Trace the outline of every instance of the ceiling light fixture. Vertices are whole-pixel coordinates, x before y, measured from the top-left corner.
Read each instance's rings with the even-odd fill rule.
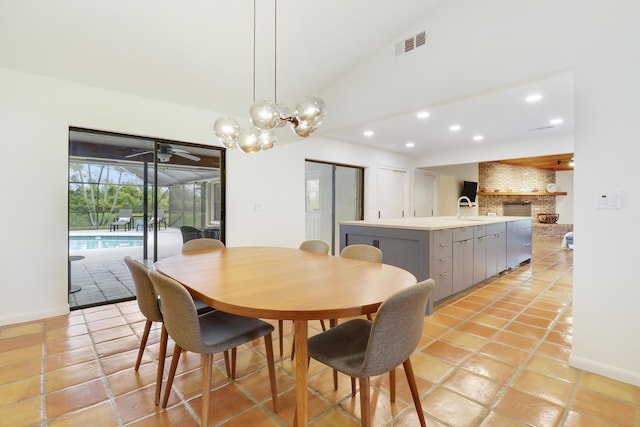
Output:
[[[418,119],[425,119],[430,117],[430,113],[425,111],[421,111],[416,114],[416,115]]]
[[[453,125],[449,127],[449,130],[453,132],[456,132],[460,130],[461,128],[461,126],[459,125]]]
[[[542,99],[542,95],[540,94],[532,94],[530,95],[529,95],[525,98],[527,103],[532,103],[540,101]]]
[[[363,136],[367,137],[371,137],[375,134],[374,133],[372,130],[366,130],[363,132]]]
[[[249,109],[250,119],[252,125],[241,129],[237,120],[231,117],[219,117],[214,124],[214,133],[225,147],[232,149],[237,147],[245,153],[271,149],[276,144],[276,137],[273,130],[289,124],[296,135],[303,137],[307,137],[313,133],[322,122],[326,113],[325,102],[319,96],[305,96],[297,103],[293,115],[286,106],[277,102],[277,0],[274,0],[274,100],[255,101],[256,82],[256,0],[253,0],[253,103]]]
[[[481,141],[485,138],[481,135],[476,135],[471,138],[475,141]]]
[[[404,145],[408,148],[412,148],[415,147],[415,143],[412,142],[408,142]]]
[[[548,122],[552,125],[558,125],[564,122],[562,118],[555,118],[551,120]]]

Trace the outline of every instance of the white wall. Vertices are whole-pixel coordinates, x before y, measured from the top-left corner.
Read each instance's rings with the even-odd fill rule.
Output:
[[[636,0],[618,0],[615,5],[597,0],[584,0],[581,5],[575,21],[579,43],[575,77],[576,109],[575,182],[575,243],[574,255],[573,340],[570,364],[585,369],[640,386],[640,323],[638,265],[636,242],[640,241],[640,229],[637,225],[640,200],[633,176],[637,173],[637,156],[638,148],[637,121],[640,116],[640,103],[637,98],[640,88],[640,56],[631,53],[637,52],[637,43],[640,38],[640,3]],[[622,190],[622,207],[618,209],[598,209],[596,202],[600,190]],[[600,31],[594,31],[595,21]]]
[[[574,184],[573,186],[574,171],[556,171],[556,184],[558,187],[558,191],[569,193],[565,196],[556,196],[556,211],[559,215],[558,223],[563,224],[574,224],[574,218],[573,212],[574,208]]]
[[[0,212],[4,245],[3,267],[0,273],[0,325],[68,313],[67,290],[67,226],[68,126],[76,126],[218,146],[212,131],[216,115],[210,112],[182,107],[0,68],[0,138],[5,161],[0,171],[0,182],[4,183],[3,208]],[[371,173],[380,163],[408,169],[412,166],[408,159],[400,155],[319,138],[312,138],[251,155],[230,151],[227,158],[227,232],[229,245],[273,245],[297,247],[304,238],[304,158],[350,164],[365,167],[366,202],[374,208],[375,180]]]

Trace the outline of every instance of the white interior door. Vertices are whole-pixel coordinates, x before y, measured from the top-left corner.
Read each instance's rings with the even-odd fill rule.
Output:
[[[423,217],[434,216],[434,194],[435,196],[434,187],[435,179],[433,175],[420,171],[416,171],[414,175],[414,217]]]
[[[405,206],[406,180],[406,171],[389,168],[377,168],[377,196],[376,200],[378,208],[378,218],[400,218],[405,216]]]

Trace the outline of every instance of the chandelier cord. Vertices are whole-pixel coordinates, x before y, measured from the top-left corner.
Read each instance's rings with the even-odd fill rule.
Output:
[[[256,0],[253,0],[253,104],[256,100]]]
[[[274,103],[277,103],[277,0],[274,0]]]

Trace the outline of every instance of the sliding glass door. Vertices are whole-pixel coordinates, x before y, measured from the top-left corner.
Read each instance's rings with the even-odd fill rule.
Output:
[[[69,135],[69,299],[71,308],[78,308],[135,298],[135,289],[123,259],[127,255],[150,264],[161,258],[179,253],[183,242],[182,226],[194,227],[203,236],[224,238],[224,150],[213,147],[72,128]]]
[[[339,253],[339,223],[342,221],[363,219],[363,204],[364,172],[363,168],[358,167],[306,160],[305,165],[305,239],[320,239],[330,243],[330,253],[335,254]]]

